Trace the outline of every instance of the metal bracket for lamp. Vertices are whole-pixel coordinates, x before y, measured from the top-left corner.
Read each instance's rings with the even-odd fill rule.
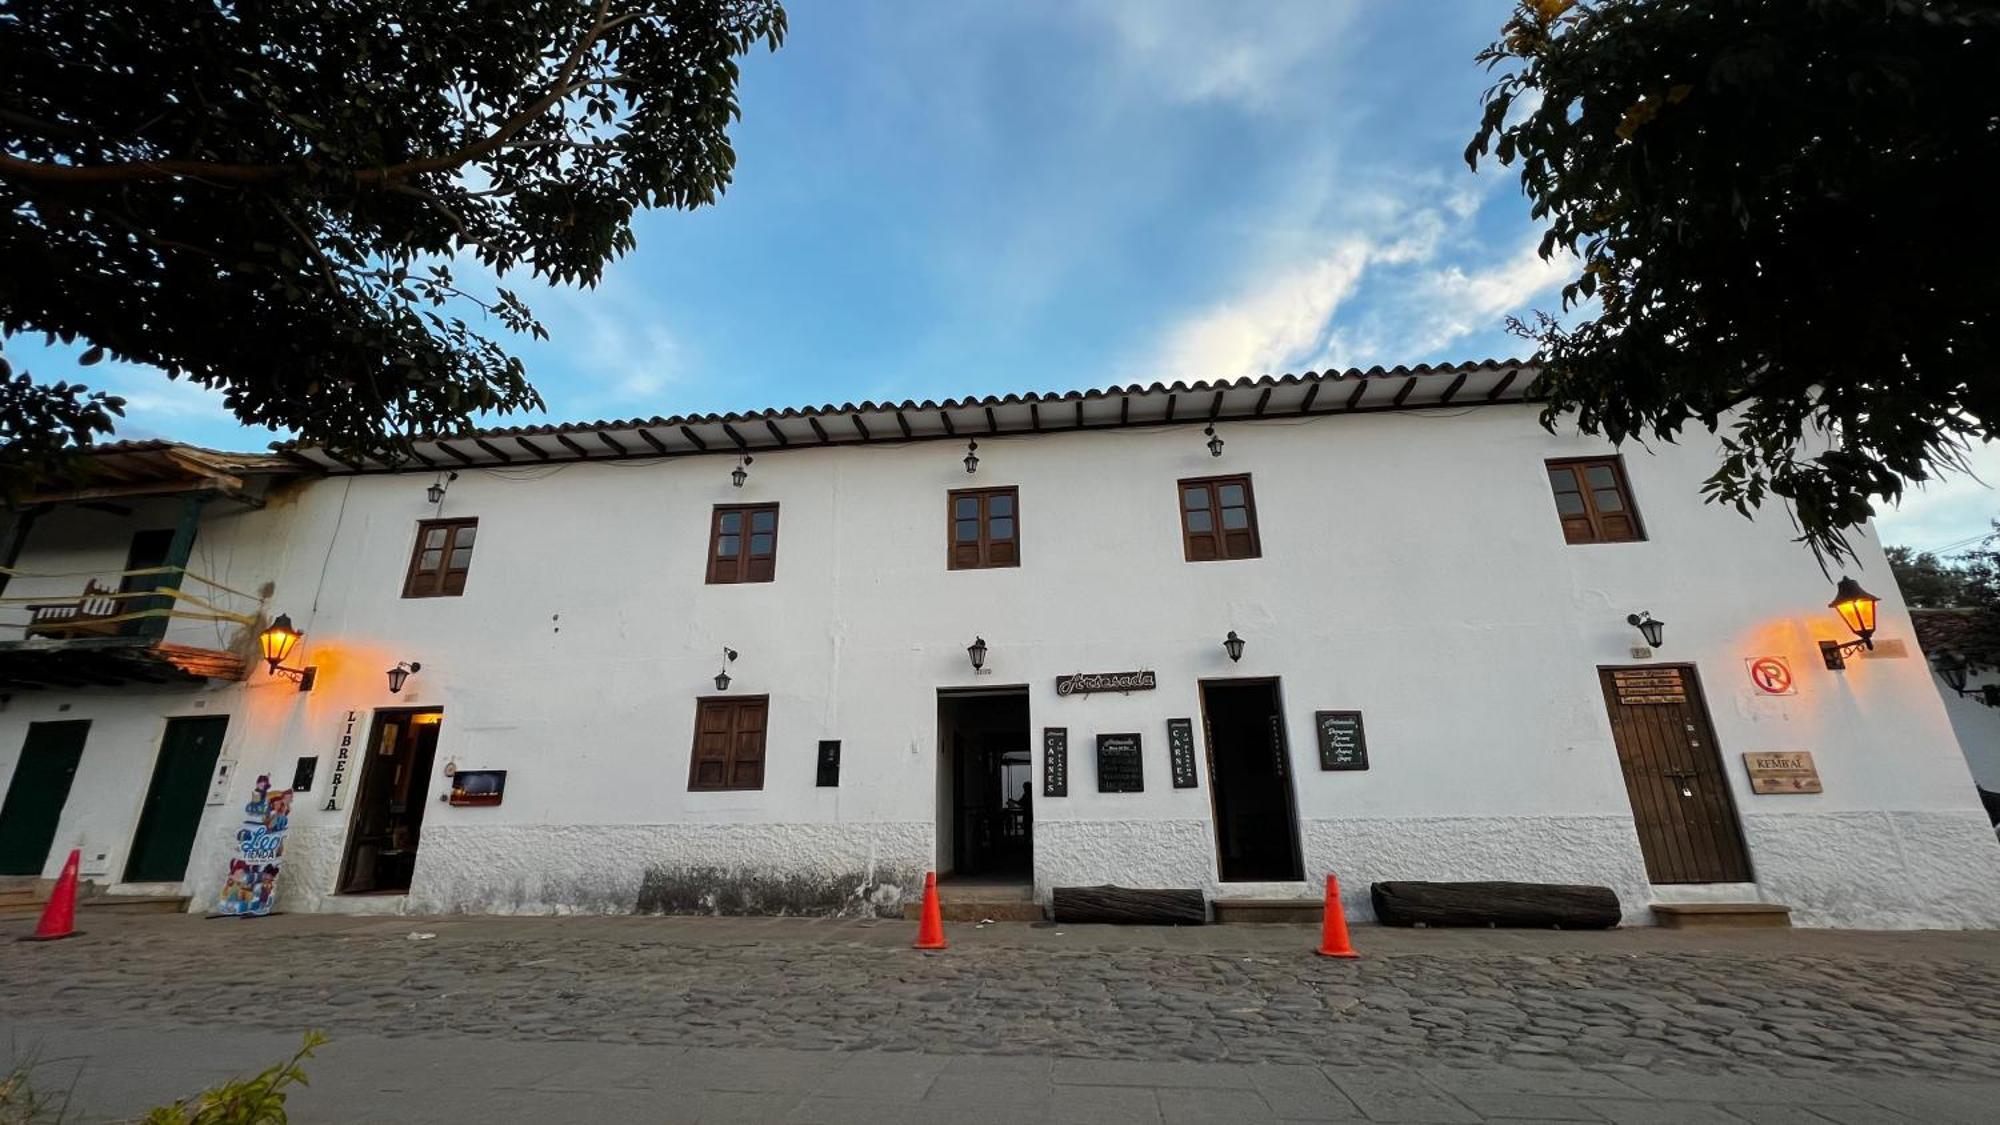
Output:
[[[260,651],[268,666],[269,675],[288,677],[297,683],[299,693],[313,690],[318,670],[316,666],[286,667],[283,662],[303,638],[303,633],[294,627],[288,614],[280,614],[270,625],[258,634]]]
[[[1865,650],[1873,651],[1872,638],[1864,638],[1844,643],[1829,640],[1821,640],[1819,645],[1827,670],[1844,670],[1846,666],[1846,657],[1852,653]]]
[[[1967,687],[1968,672],[1972,670],[1971,664],[1961,655],[1951,650],[1943,650],[1931,659],[1932,668],[1955,694],[1961,698],[1972,697],[1988,708],[2000,707],[2000,684],[1986,684],[1971,688]]]

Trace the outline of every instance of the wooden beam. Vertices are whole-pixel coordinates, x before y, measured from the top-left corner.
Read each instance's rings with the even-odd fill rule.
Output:
[[[1507,372],[1503,377],[1485,396],[1488,402],[1497,401],[1513,382],[1519,373],[1518,368]]]
[[[1129,416],[1131,400],[1129,395],[1121,395],[1120,400],[1119,421],[1119,425],[1123,426],[1129,424]]]
[[[601,430],[592,432],[599,443],[612,451],[614,455],[623,457],[632,452],[615,441],[607,434]]]
[[[1212,424],[1219,416],[1220,410],[1223,404],[1225,391],[1217,391],[1210,408],[1207,420]]]
[[[853,426],[859,433],[864,441],[873,441],[873,436],[857,412],[848,416]]]
[[[956,436],[956,428],[948,412],[941,409],[938,414],[947,435]]]
[[[821,444],[826,444],[830,442],[830,438],[826,431],[816,417],[808,416],[807,422]]]
[[[476,463],[472,458],[452,446],[447,441],[439,440],[435,442],[439,449],[461,463],[467,465],[472,465]]]
[[[1447,404],[1467,380],[1468,373],[1460,372],[1442,393],[1439,400],[1440,405]]]
[[[787,447],[790,443],[790,439],[774,421],[768,418],[763,421],[766,429],[778,443],[780,447]]]
[[[708,447],[705,441],[687,425],[683,424],[678,427],[683,435],[700,451],[707,451]]]
[[[988,406],[984,408],[984,412],[988,425],[989,434],[998,432],[996,415],[992,407]]]
[[[662,456],[670,455],[670,451],[666,445],[644,428],[639,428],[635,431],[645,443]]]
[[[1357,408],[1369,387],[1370,383],[1368,379],[1364,377],[1359,381],[1347,400],[1345,406],[1346,410],[1353,410]]]
[[[1035,432],[1041,432],[1042,427],[1038,403],[1030,402],[1031,422],[1031,429]]]
[[[1165,414],[1165,421],[1173,421],[1175,413],[1177,401],[1177,393],[1170,393]]]
[[[517,435],[514,439],[516,444],[541,461],[548,461],[550,456],[548,452],[528,441],[526,437]]]
[[[1310,384],[1298,410],[1299,414],[1304,415],[1309,413],[1319,391],[1323,384],[1319,380]]]
[[[739,451],[747,451],[748,447],[747,442],[733,426],[725,422],[720,426]]]
[[[1081,429],[1085,427],[1083,405],[1083,399],[1079,397],[1075,400],[1075,416],[1076,428]]]
[[[511,463],[512,457],[484,439],[476,437],[472,439],[474,444],[503,463]]]
[[[559,443],[582,459],[588,459],[590,455],[583,447],[564,434],[558,433],[554,435]]]
[[[906,440],[913,436],[913,432],[909,423],[902,410],[899,409],[894,411],[894,415],[898,424],[899,429]]]
[[[1410,376],[1392,399],[1392,405],[1400,407],[1404,403],[1419,381],[1419,376]]]
[[[427,469],[436,467],[436,463],[416,449],[415,442],[407,443],[406,450],[410,457]]]
[[[1253,410],[1254,416],[1263,416],[1273,391],[1274,387],[1268,386],[1262,390]]]

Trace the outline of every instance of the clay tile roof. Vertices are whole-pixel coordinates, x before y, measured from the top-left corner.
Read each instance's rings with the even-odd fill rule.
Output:
[[[1918,643],[1928,657],[1944,651],[1956,652],[1975,665],[1990,668],[2000,668],[2000,615],[1984,609],[1966,608],[1936,609],[1912,608],[1910,612]]]

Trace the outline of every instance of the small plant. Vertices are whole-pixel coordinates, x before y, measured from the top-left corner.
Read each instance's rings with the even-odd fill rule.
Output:
[[[0,1075],[0,1125],[60,1125],[67,1113],[68,1092],[52,1095],[36,1091],[30,1080],[36,1061],[30,1059],[15,1063],[10,1070]]]
[[[143,1120],[144,1125],[283,1125],[288,1119],[285,1107],[288,1084],[309,1085],[300,1063],[329,1040],[317,1030],[307,1030],[300,1050],[288,1061],[271,1067],[252,1078],[231,1080],[171,1105],[155,1108]],[[11,1120],[0,1116],[0,1125],[11,1125]]]

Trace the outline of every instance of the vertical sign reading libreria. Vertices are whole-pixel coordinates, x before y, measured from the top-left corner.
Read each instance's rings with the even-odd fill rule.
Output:
[[[350,710],[346,714],[343,727],[334,756],[325,800],[321,807],[323,811],[337,811],[342,807],[349,780],[350,760],[354,753],[354,730],[359,718],[359,712]]]

